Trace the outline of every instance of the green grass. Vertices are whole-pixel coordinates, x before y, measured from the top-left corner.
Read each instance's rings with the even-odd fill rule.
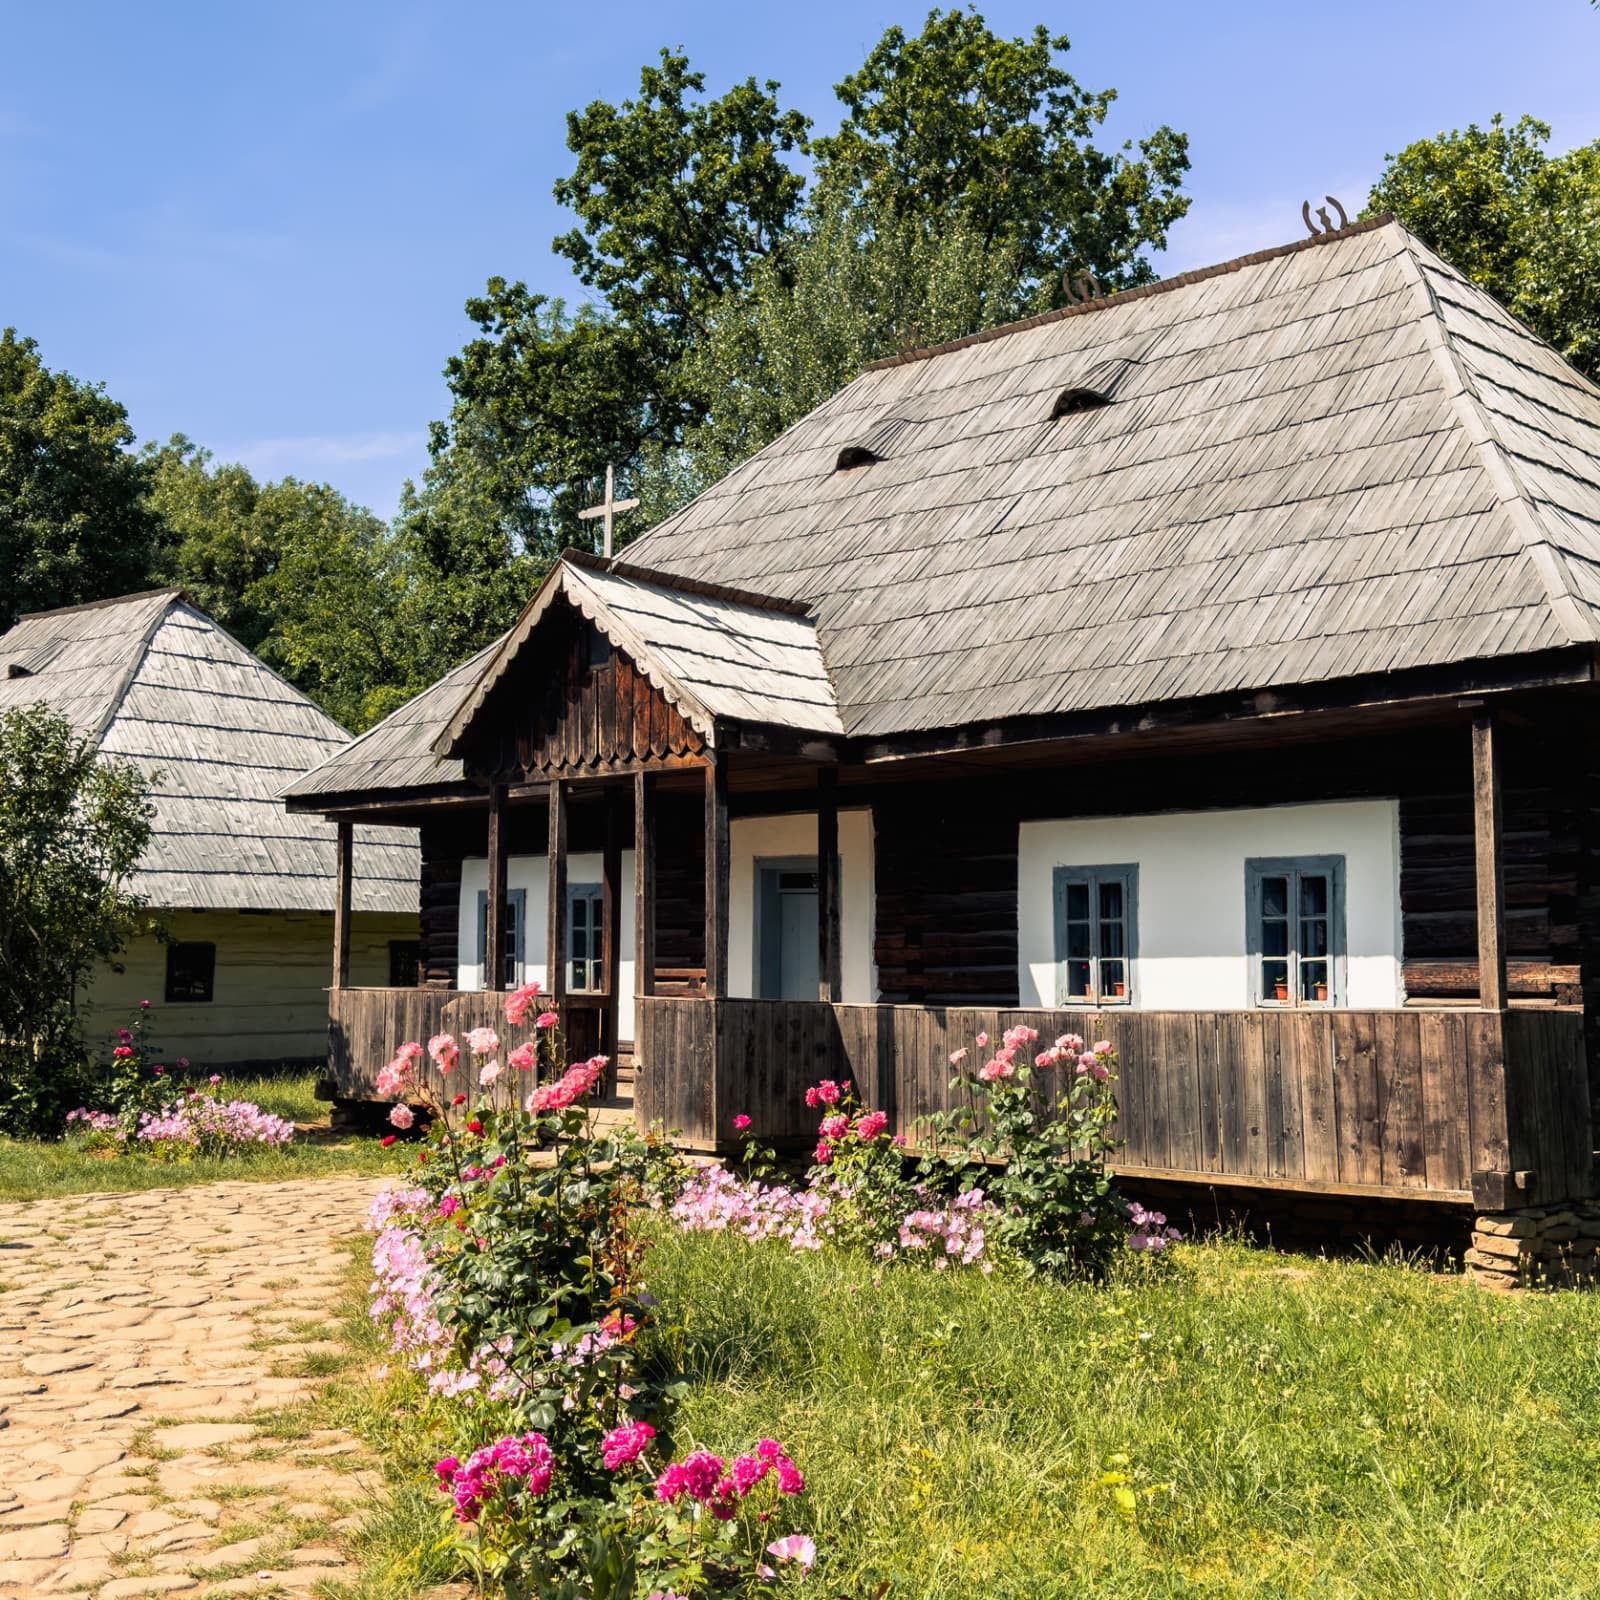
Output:
[[[400,1147],[384,1150],[377,1136],[332,1133],[328,1126],[328,1106],[314,1098],[315,1073],[229,1077],[223,1088],[228,1097],[253,1101],[267,1111],[310,1126],[297,1133],[291,1146],[217,1159],[171,1162],[140,1156],[89,1155],[70,1142],[23,1141],[0,1138],[0,1200],[24,1200],[56,1195],[143,1190],[239,1179],[274,1181],[348,1173],[400,1173],[415,1159]]]
[[[819,1539],[821,1565],[806,1587],[833,1600],[912,1600],[1169,1600],[1461,1600],[1481,1594],[1563,1600],[1600,1588],[1600,1294],[1493,1296],[1404,1263],[1290,1258],[1226,1240],[1183,1248],[1168,1268],[1102,1290],[904,1268],[880,1273],[862,1260],[663,1229],[648,1258],[650,1286],[662,1303],[655,1363],[693,1383],[676,1427],[678,1453],[700,1444],[729,1454],[766,1435],[783,1440],[808,1476],[803,1523]],[[335,1379],[338,1421],[365,1434],[390,1464],[390,1495],[363,1535],[360,1600],[397,1600],[449,1575],[429,1465],[451,1441],[428,1426],[416,1380],[400,1374],[385,1381]],[[345,1335],[382,1361],[354,1278]],[[1103,1475],[1121,1470],[1131,1478],[1139,1504],[1129,1520]]]
[[[665,1337],[662,1362],[694,1378],[678,1438],[731,1452],[766,1434],[783,1440],[808,1475],[806,1518],[827,1552],[819,1589],[869,1596],[882,1580],[917,1600],[1047,1596],[1324,1597],[1394,1600],[1493,1594],[1551,1598],[1596,1592],[1600,1539],[1600,1297],[1573,1293],[1500,1299],[1404,1265],[1289,1259],[1228,1242],[1186,1248],[1172,1270],[1101,1290],[913,1270],[883,1272],[836,1254],[803,1255],[728,1237],[664,1232],[648,1260],[651,1285],[678,1331]],[[1120,1513],[1106,1471],[1126,1470],[1141,1493],[1133,1521]]]

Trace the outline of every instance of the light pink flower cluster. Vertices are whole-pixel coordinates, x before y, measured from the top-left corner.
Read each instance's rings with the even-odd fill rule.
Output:
[[[602,1440],[602,1457],[608,1470],[614,1471],[641,1458],[657,1431],[649,1423],[640,1421],[622,1425],[605,1434]]]
[[[531,1042],[526,1042],[512,1049],[508,1057],[509,1064],[514,1068],[524,1072],[534,1070],[537,1065],[537,1053],[535,1045]]]
[[[592,1092],[603,1076],[609,1060],[608,1056],[598,1055],[585,1062],[570,1067],[559,1081],[535,1091],[530,1098],[527,1109],[534,1114],[563,1110]]]
[[[504,1008],[505,1016],[509,1025],[517,1027],[522,1025],[529,1010],[541,991],[541,985],[536,981],[531,981],[518,987],[507,997]]]
[[[68,1113],[65,1120],[70,1131],[80,1131],[73,1128],[73,1124],[81,1124],[84,1132],[114,1133],[126,1139],[126,1135],[117,1116],[111,1112],[89,1110],[81,1107]]]
[[[429,1038],[427,1045],[427,1053],[440,1073],[446,1076],[455,1069],[459,1060],[459,1047],[453,1035],[446,1033],[442,1033]]]
[[[553,1471],[553,1455],[544,1437],[534,1431],[521,1436],[508,1436],[474,1452],[463,1465],[456,1457],[445,1457],[435,1465],[439,1489],[453,1500],[456,1518],[463,1522],[477,1522],[486,1504],[498,1494],[509,1493],[541,1496],[550,1488]]]
[[[743,1181],[725,1167],[714,1165],[702,1169],[684,1185],[671,1209],[672,1220],[687,1231],[737,1231],[750,1240],[782,1239],[795,1249],[819,1250],[829,1229],[826,1220],[831,1203],[828,1196],[815,1188],[799,1192],[786,1186]]]
[[[203,1093],[180,1096],[174,1106],[163,1106],[158,1113],[142,1113],[136,1137],[139,1141],[180,1145],[221,1152],[233,1148],[254,1145],[280,1146],[289,1144],[295,1135],[293,1122],[262,1110],[258,1105],[245,1101],[224,1102]]]
[[[981,1271],[992,1272],[992,1263],[982,1259],[986,1247],[986,1225],[1000,1214],[997,1207],[987,1201],[981,1189],[972,1189],[939,1206],[928,1206],[908,1213],[899,1226],[898,1245],[887,1240],[877,1247],[877,1255],[886,1259],[900,1253],[912,1255],[928,1251],[935,1270],[946,1270],[953,1264],[968,1266],[981,1262]]]
[[[1158,1255],[1172,1243],[1180,1242],[1183,1234],[1174,1227],[1167,1226],[1167,1216],[1159,1211],[1148,1210],[1136,1201],[1130,1204],[1129,1219],[1133,1226],[1127,1240],[1128,1248],[1136,1252]]]
[[[407,1042],[400,1046],[394,1058],[377,1073],[376,1084],[379,1094],[386,1098],[396,1099],[403,1093],[414,1072],[415,1064],[424,1054],[422,1045],[415,1042]]]
[[[990,1059],[978,1071],[978,1078],[986,1083],[1014,1076],[1016,1055],[1026,1046],[1036,1041],[1038,1037],[1037,1030],[1025,1025],[1017,1025],[1004,1032],[1001,1046]],[[979,1034],[978,1041],[980,1047],[987,1044],[987,1035]]]
[[[656,1497],[664,1503],[674,1504],[686,1495],[708,1507],[719,1520],[730,1520],[737,1512],[739,1502],[770,1474],[774,1474],[779,1494],[797,1496],[804,1492],[804,1477],[776,1440],[762,1439],[755,1452],[737,1457],[726,1472],[724,1458],[704,1450],[694,1451],[684,1461],[667,1466],[657,1478]]]
[[[466,1040],[469,1050],[476,1055],[490,1055],[498,1049],[500,1041],[497,1033],[493,1028],[485,1026],[469,1030],[466,1036]]]

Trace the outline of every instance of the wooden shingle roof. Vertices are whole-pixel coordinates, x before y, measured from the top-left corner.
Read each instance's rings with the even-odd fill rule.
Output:
[[[878,738],[1058,713],[1120,708],[1502,657],[1600,641],[1600,390],[1394,221],[1382,219],[877,364],[628,550],[617,563],[805,606],[847,737]],[[463,690],[412,703],[442,733]],[[1109,403],[1053,415],[1064,393],[1081,388],[1109,394]],[[883,444],[872,461],[840,466],[865,440]]]
[[[285,784],[350,741],[344,729],[174,590],[165,590],[24,617],[0,639],[0,711],[43,702],[62,715],[105,756],[129,761],[154,779],[151,795],[157,815],[135,886],[158,909],[302,910],[327,903],[334,862],[334,829],[316,818],[286,816],[276,797]],[[399,829],[357,829],[353,907],[362,911],[407,912],[416,909],[417,855],[413,838]]]
[[[554,603],[564,599],[624,652],[691,725],[714,743],[716,722],[723,720],[827,734],[843,731],[813,623],[791,606],[757,603],[695,585],[656,582],[635,570],[612,570],[568,552],[515,625],[500,642],[433,745],[440,756],[452,756],[464,732]]]

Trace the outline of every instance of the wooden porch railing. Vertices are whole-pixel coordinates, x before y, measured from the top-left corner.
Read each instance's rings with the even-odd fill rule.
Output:
[[[821,1078],[852,1078],[868,1102],[889,1112],[892,1126],[914,1138],[918,1120],[951,1104],[949,1054],[986,1032],[994,1042],[1015,1022],[1035,1027],[1046,1042],[1064,1031],[1110,1040],[1119,1051],[1120,1166],[1127,1170],[1239,1182],[1465,1200],[1496,1209],[1594,1193],[1588,1087],[1580,1013],[1560,1011],[1242,1011],[1213,1013],[1002,1011],[737,1000],[701,1001],[649,997],[639,1001],[635,1095],[639,1121],[681,1130],[685,1143],[709,1147],[731,1143],[733,1116],[747,1113],[765,1138],[794,1144],[814,1136],[817,1116],[803,1106],[804,1089]]]

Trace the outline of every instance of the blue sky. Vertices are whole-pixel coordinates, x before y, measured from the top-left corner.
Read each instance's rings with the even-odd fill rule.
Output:
[[[386,516],[426,462],[426,425],[448,409],[440,368],[471,332],[460,307],[494,273],[560,294],[576,288],[548,241],[569,224],[549,193],[571,162],[564,141],[567,109],[633,92],[639,66],[665,44],[684,46],[714,92],[749,74],[781,80],[784,100],[830,128],[837,116],[832,87],[895,21],[915,32],[928,8],[869,0],[812,0],[804,6],[703,4],[342,3],[70,5],[0,0],[8,68],[0,85],[0,320],[38,339],[48,364],[103,383],[128,407],[141,440],[180,431],[263,475],[323,478]],[[1110,134],[1120,141],[1167,122],[1191,135],[1193,206],[1160,266],[1174,272],[1297,237],[1301,198],[1333,193],[1355,212],[1388,151],[1437,130],[1530,110],[1553,124],[1557,149],[1600,138],[1600,14],[1586,0],[1308,5],[1239,0],[1083,6],[1010,0],[980,6],[992,27],[1016,35],[1041,22],[1073,39],[1068,64],[1085,86],[1120,90]]]

